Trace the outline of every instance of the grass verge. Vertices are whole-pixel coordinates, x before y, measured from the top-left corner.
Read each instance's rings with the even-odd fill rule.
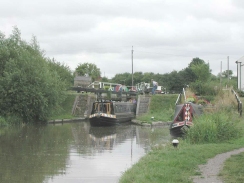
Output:
[[[225,182],[226,183],[243,183],[244,181],[244,171],[243,167],[244,161],[244,153],[239,153],[241,154],[234,155],[229,158],[224,164],[224,168],[223,169],[220,173],[220,174]]]
[[[73,93],[69,92],[71,93],[67,93],[67,97],[63,103],[61,104],[62,108],[59,110],[55,111],[55,112],[49,119],[49,120],[62,119],[73,119],[76,117],[72,115],[72,110],[75,99],[77,95],[81,95],[78,93]]]
[[[174,148],[170,143],[164,147],[159,147],[156,149],[154,149],[144,157],[130,169],[125,172],[120,179],[120,183],[147,183],[149,182],[160,183],[164,182],[171,183],[179,182],[184,183],[188,183],[192,182],[191,177],[195,175],[199,175],[198,169],[198,165],[206,163],[207,159],[211,158],[220,153],[228,152],[228,151],[242,147],[244,142],[244,137],[234,140],[225,143],[197,144],[192,145],[188,143],[181,139],[178,148]]]

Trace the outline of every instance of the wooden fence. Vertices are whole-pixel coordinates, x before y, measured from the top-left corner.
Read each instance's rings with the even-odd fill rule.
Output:
[[[238,103],[238,111],[241,117],[242,115],[242,103],[237,93],[232,89],[231,91],[233,92]]]

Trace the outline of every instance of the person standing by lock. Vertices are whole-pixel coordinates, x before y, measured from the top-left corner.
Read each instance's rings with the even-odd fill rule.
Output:
[[[152,95],[154,95],[158,85],[158,83],[154,80],[153,79],[151,80],[153,85],[152,91]]]

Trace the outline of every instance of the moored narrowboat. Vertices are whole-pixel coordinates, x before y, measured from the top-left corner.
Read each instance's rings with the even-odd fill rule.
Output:
[[[198,105],[190,102],[187,102],[187,103],[176,105],[175,110],[173,121],[170,126],[170,132],[172,136],[182,136],[184,133],[184,128],[188,128],[193,125],[193,120],[194,116],[199,115],[203,113],[203,107],[202,105]]]
[[[135,114],[136,104],[132,102],[114,101],[104,100],[100,100],[102,101],[95,101],[93,104],[91,114],[89,117],[90,124],[93,126],[110,126],[122,123],[126,123],[131,122],[132,119],[135,118]]]

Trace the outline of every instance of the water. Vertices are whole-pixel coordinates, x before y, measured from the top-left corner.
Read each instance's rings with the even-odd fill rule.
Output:
[[[0,182],[9,183],[17,182],[22,183],[75,183],[81,182],[88,183],[116,183],[124,171],[128,169],[150,150],[153,145],[166,143],[170,138],[168,127],[155,127],[155,128],[130,125],[124,125],[112,127],[91,127],[88,122],[70,123],[72,124],[57,125],[37,126],[33,127],[27,126],[20,128],[9,129],[0,131]]]

